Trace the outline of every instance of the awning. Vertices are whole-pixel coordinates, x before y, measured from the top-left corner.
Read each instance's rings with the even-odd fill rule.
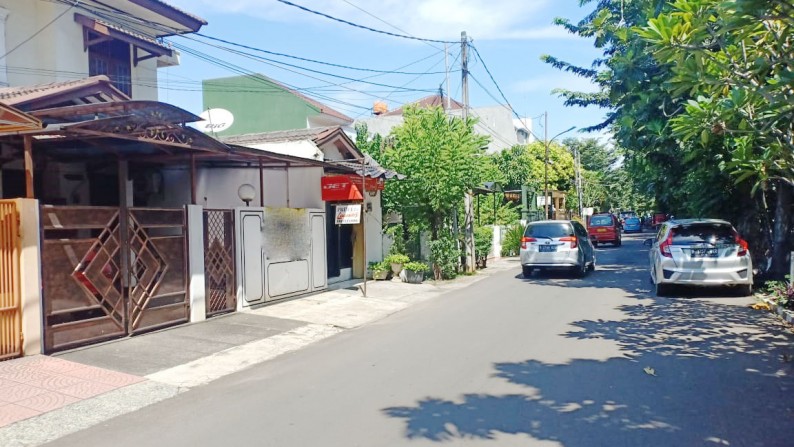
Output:
[[[36,130],[42,128],[42,122],[38,119],[32,116],[0,102],[0,132],[16,132]]]

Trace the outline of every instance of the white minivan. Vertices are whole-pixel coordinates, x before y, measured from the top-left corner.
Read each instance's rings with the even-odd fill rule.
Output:
[[[529,223],[526,227],[521,241],[520,254],[523,277],[528,278],[535,269],[557,269],[562,268],[572,270],[579,276],[585,276],[588,271],[595,270],[596,261],[595,252],[587,231],[583,225],[576,221],[545,220]]]

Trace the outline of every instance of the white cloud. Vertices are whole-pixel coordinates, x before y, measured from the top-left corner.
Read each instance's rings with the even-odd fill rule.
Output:
[[[572,37],[561,28],[549,25],[550,17],[543,23],[537,23],[537,18],[547,7],[550,0],[386,0],[370,3],[363,0],[302,0],[295,2],[306,7],[338,18],[384,31],[442,40],[457,40],[463,30],[478,40],[501,39],[535,40],[542,39],[563,39]],[[187,10],[196,9],[198,3],[203,10],[251,15],[267,20],[289,23],[313,21],[324,21],[330,24],[330,20],[275,1],[251,0],[168,0],[172,3]],[[339,27],[353,28],[340,23]]]

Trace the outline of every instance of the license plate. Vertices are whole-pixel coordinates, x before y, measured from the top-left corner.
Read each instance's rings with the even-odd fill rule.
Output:
[[[691,249],[691,256],[694,257],[718,257],[718,250],[715,248],[699,248],[697,249]]]
[[[557,247],[553,245],[542,245],[540,246],[539,247],[539,252],[556,252],[556,249]]]
[[[602,233],[608,231],[605,229],[601,228],[596,230],[598,231],[596,232]]]

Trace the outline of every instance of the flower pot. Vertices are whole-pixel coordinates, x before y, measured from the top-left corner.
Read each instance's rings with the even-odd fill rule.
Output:
[[[409,270],[405,270],[405,281],[412,284],[419,284],[423,282],[424,276],[424,271],[417,271],[419,272]]]
[[[385,280],[388,278],[389,272],[388,270],[377,270],[379,271],[374,271],[372,275],[374,280]]]
[[[392,272],[396,275],[399,275],[403,268],[403,264],[401,263],[390,263]]]

